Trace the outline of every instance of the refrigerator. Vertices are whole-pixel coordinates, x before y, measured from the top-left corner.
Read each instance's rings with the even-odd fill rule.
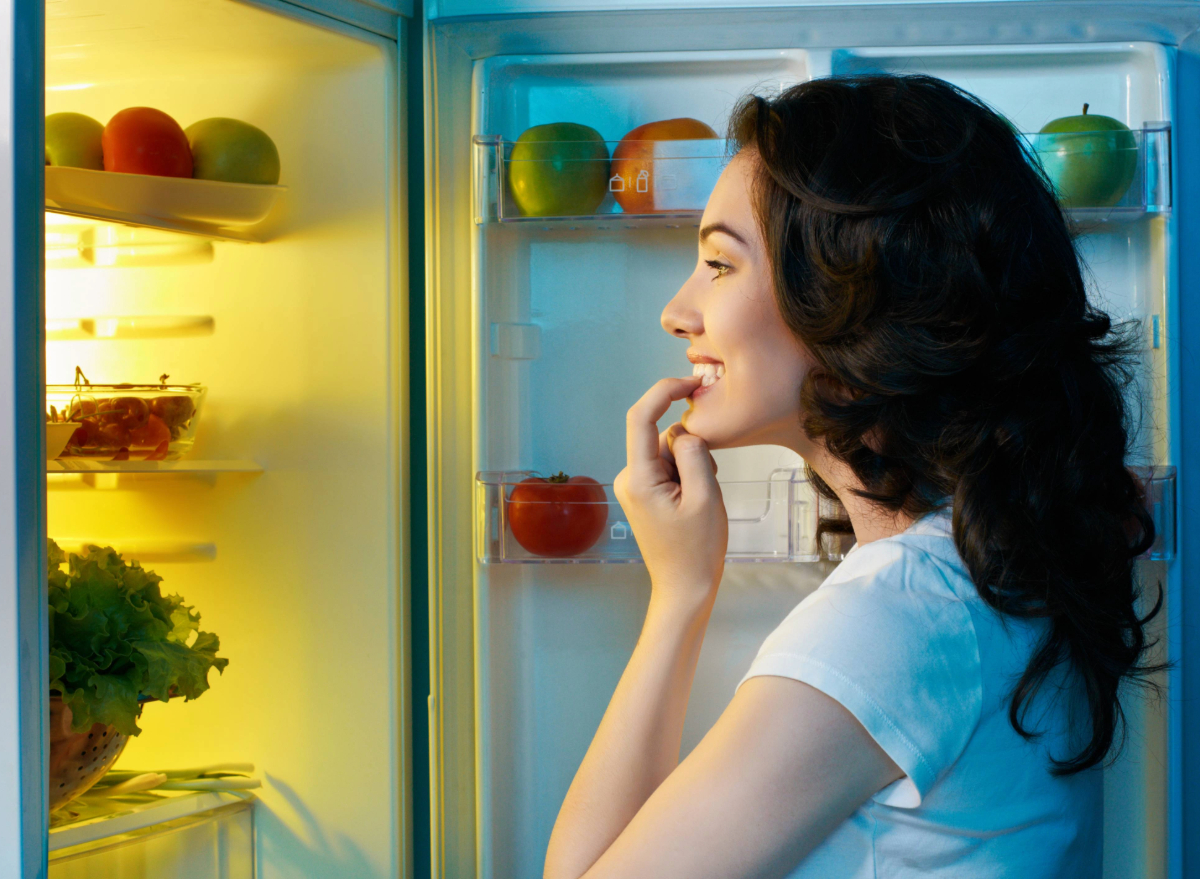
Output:
[[[539,556],[517,541],[509,519],[511,490],[526,474],[565,472],[610,483],[624,462],[624,412],[656,378],[690,372],[681,344],[661,331],[658,313],[692,269],[701,209],[728,152],[719,140],[660,145],[644,177],[612,167],[595,210],[531,218],[512,195],[513,143],[531,126],[572,121],[598,130],[610,151],[635,125],[687,116],[721,131],[736,100],[818,77],[876,71],[935,74],[977,94],[1029,134],[1086,103],[1132,128],[1139,148],[1135,181],[1116,207],[1072,212],[1092,294],[1116,317],[1135,322],[1143,342],[1134,402],[1140,418],[1131,465],[1142,469],[1160,536],[1140,572],[1167,597],[1156,650],[1171,663],[1159,701],[1129,698],[1125,752],[1105,773],[1105,877],[1183,877],[1200,869],[1193,645],[1198,610],[1187,603],[1200,484],[1191,480],[1200,429],[1196,234],[1200,232],[1198,2],[977,2],[433,0],[411,7],[397,0],[12,0],[0,31],[8,87],[0,104],[0,241],[0,503],[0,877],[538,877],[554,817],[637,637],[650,589],[635,541],[609,488],[598,542],[569,558]],[[249,792],[187,792],[49,826],[47,781],[46,536],[70,550],[102,543],[144,563],[199,610],[231,664],[196,702],[150,703],[116,768],[148,770],[249,761],[261,786]],[[818,502],[793,452],[765,447],[717,452],[730,526],[729,560],[702,652],[686,723],[686,753],[727,705],[764,636],[837,565],[841,547],[817,539]],[[280,149],[280,187],[254,222],[182,210],[154,186],[105,201],[42,166],[42,116],[70,110],[102,120],[133,106],[158,107],[185,125],[215,115],[246,120],[268,132]],[[94,383],[202,383],[207,390],[190,453],[174,461],[46,460],[46,385],[72,385],[78,368]],[[631,194],[654,194],[653,210],[626,210]]]
[[[5,408],[12,421],[5,441],[7,533],[4,624],[0,877],[390,877],[409,873],[411,825],[408,647],[408,456],[407,19],[400,4],[229,2],[225,0],[67,0],[7,4],[9,74],[6,105],[7,229],[20,239],[8,246]],[[191,792],[129,798],[109,815],[83,809],[78,819],[47,827],[46,536],[68,551],[106,544],[162,576],[162,592],[179,594],[201,614],[201,629],[216,633],[229,666],[200,698],[148,704],[116,768],[163,771],[225,763],[254,763],[258,790]],[[160,109],[183,127],[214,116],[242,120],[267,133],[281,156],[278,187],[42,166],[43,113],[77,112],[103,122],[135,106]],[[92,384],[203,385],[207,394],[195,414],[195,445],[182,457],[86,455],[47,461],[41,449],[47,385],[74,384],[77,366]],[[83,386],[80,397],[101,400],[106,392]]]

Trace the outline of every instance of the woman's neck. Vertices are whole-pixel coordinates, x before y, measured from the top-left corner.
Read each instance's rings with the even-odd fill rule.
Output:
[[[819,462],[809,461],[814,470],[834,492],[845,509],[854,532],[856,542],[860,545],[902,533],[915,521],[913,517],[903,512],[893,512],[857,493],[863,486],[848,465],[825,454]]]

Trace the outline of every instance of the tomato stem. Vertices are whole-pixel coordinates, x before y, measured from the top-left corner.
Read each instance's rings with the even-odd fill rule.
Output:
[[[570,477],[560,470],[558,473],[547,478],[546,482],[557,484],[567,483],[569,481]]]

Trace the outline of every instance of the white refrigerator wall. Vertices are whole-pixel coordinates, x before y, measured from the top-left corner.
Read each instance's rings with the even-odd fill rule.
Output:
[[[51,320],[103,316],[211,316],[212,330],[165,338],[49,341],[47,381],[69,383],[78,364],[93,382],[151,382],[168,372],[173,382],[201,382],[209,388],[191,460],[252,461],[264,468],[260,475],[170,476],[112,479],[51,478],[49,492],[49,536],[73,542],[111,543],[131,557],[150,550],[165,560],[146,563],[202,613],[202,629],[216,632],[230,665],[198,702],[149,705],[118,767],[149,770],[251,760],[263,782],[255,818],[259,877],[388,877],[403,870],[407,738],[401,499],[405,334],[396,44],[281,6],[274,11],[220,0],[148,4],[131,0],[62,0],[48,8],[47,112],[77,110],[103,121],[128,105],[159,107],[185,126],[208,116],[230,116],[251,122],[269,133],[279,148],[286,194],[269,219],[270,241],[253,245],[182,237],[175,265],[120,267],[137,249],[118,255],[117,267],[78,268],[57,248],[48,253],[47,312]],[[53,217],[52,232],[76,228]]]
[[[658,313],[694,266],[697,221],[626,229],[618,221],[601,230],[592,225],[485,224],[474,230],[470,325],[473,341],[473,470],[564,470],[610,481],[623,464],[624,412],[656,378],[689,372],[682,344],[660,330]],[[1090,102],[1091,111],[1120,118],[1132,127],[1172,119],[1171,55],[1150,43],[889,50],[869,49],[492,57],[474,63],[468,112],[465,76],[443,77],[435,108],[447,130],[477,134],[515,139],[528,126],[565,120],[590,125],[612,142],[640,123],[679,116],[694,116],[722,131],[731,106],[749,90],[771,91],[812,77],[869,70],[930,73],[975,93],[1029,132]],[[476,854],[481,877],[538,874],[555,814],[637,637],[649,592],[644,568],[636,565],[486,565],[474,564],[474,703]],[[1105,223],[1079,240],[1094,296],[1117,318],[1140,321],[1145,341],[1140,458],[1161,463],[1170,461],[1166,377],[1171,333],[1172,219],[1144,218],[1131,223]],[[729,565],[700,661],[685,733],[685,751],[693,747],[727,703],[762,639],[828,571],[822,565]],[[1159,876],[1165,874],[1165,728],[1161,709],[1131,702],[1129,744],[1125,758],[1108,776],[1106,876]],[[791,453],[774,448],[722,454],[722,478],[765,479],[775,467],[799,463]],[[497,327],[512,324],[538,339],[515,359],[496,347]],[[468,145],[437,143],[439,153],[460,152]],[[1166,572],[1160,565],[1147,576],[1162,579]],[[470,220],[456,208],[460,230]],[[461,180],[452,185],[461,206]]]

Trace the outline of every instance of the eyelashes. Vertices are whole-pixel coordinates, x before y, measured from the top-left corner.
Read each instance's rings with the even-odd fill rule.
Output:
[[[716,273],[713,278],[714,281],[726,275],[731,268],[728,264],[715,260],[708,259],[704,263]]]

